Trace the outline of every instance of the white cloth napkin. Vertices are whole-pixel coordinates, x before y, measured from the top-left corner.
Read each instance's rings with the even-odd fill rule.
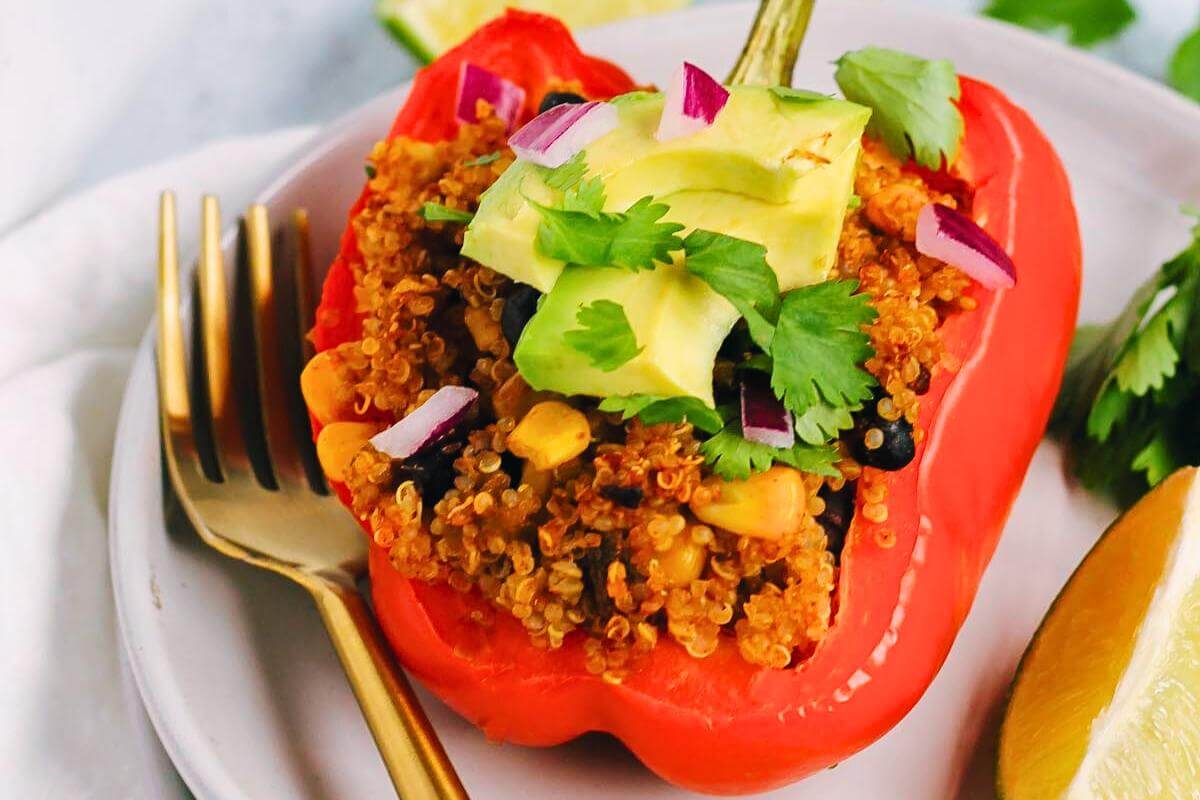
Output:
[[[228,215],[243,206],[282,160],[312,134],[310,128],[295,128],[261,136],[222,141],[186,156],[128,174],[50,208],[0,239],[0,528],[4,531],[0,576],[5,595],[0,608],[0,796],[59,800],[156,797],[145,781],[137,727],[122,691],[119,640],[109,581],[106,526],[108,478],[116,417],[130,361],[153,310],[158,192],[167,187],[177,188],[184,258],[196,240],[201,190],[219,194]]]

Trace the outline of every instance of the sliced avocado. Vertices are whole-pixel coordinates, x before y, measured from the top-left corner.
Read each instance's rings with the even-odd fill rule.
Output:
[[[712,369],[718,348],[740,315],[731,304],[677,265],[663,265],[653,271],[635,273],[620,269],[572,265],[564,270],[524,330],[514,352],[514,360],[523,377],[534,389],[597,396],[644,394],[667,396],[690,395],[712,406]],[[592,366],[586,356],[565,344],[562,333],[579,327],[576,318],[579,308],[601,298],[615,301],[623,307],[642,352],[613,371],[606,372]]]
[[[703,228],[764,244],[783,291],[823,280],[832,266],[838,237],[852,188],[862,133],[871,111],[861,106],[833,99],[787,100],[768,88],[734,86],[729,100],[711,127],[692,135],[659,143],[654,137],[662,111],[663,95],[639,92],[619,100],[619,127],[589,145],[586,152],[587,174],[603,178],[607,195],[605,210],[623,210],[641,197],[652,195],[672,208],[667,218],[691,228]],[[549,292],[564,264],[537,253],[535,238],[541,217],[527,200],[555,204],[562,194],[544,183],[546,169],[518,160],[482,197],[479,209],[466,232],[463,254],[519,281]]]

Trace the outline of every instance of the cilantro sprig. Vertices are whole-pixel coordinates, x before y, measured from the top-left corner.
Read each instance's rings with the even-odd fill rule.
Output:
[[[695,230],[684,239],[685,267],[692,274],[703,280],[715,291],[728,299],[747,321],[752,339],[765,350],[769,348],[781,304],[780,292],[777,276],[766,262],[766,248],[759,244],[721,234],[703,230]]]
[[[599,403],[599,410],[606,412],[620,412],[624,421],[636,416],[648,425],[689,422],[696,428],[707,433],[717,433],[724,427],[726,420],[722,410],[709,407],[699,398],[682,396],[676,397],[667,397],[648,395],[608,396]]]
[[[953,65],[945,60],[926,60],[903,52],[875,47],[845,53],[837,62],[835,79],[846,98],[873,109],[867,131],[881,139],[892,153],[902,159],[914,158],[918,163],[931,169],[941,169],[943,162],[953,163],[957,155],[964,129],[963,119],[955,103],[960,96],[959,81]]]
[[[755,473],[764,471],[777,461],[803,471],[832,477],[838,474],[835,465],[838,459],[837,449],[830,445],[816,446],[799,442],[791,448],[778,448],[750,441],[743,437],[739,421],[733,420],[718,433],[702,443],[700,449],[718,476],[726,480],[743,480]]]
[[[682,248],[682,241],[676,234],[684,228],[680,224],[660,221],[669,208],[648,196],[640,199],[622,213],[576,210],[552,207],[529,201],[542,217],[536,237],[536,246],[543,255],[571,264],[625,268],[633,271],[653,269],[657,262],[669,262],[671,252]]]
[[[472,220],[474,215],[470,212],[454,209],[438,203],[427,202],[422,205],[417,214],[426,220],[432,222],[443,222],[468,223]]]
[[[577,313],[577,320],[581,328],[564,332],[564,339],[568,346],[587,356],[592,365],[604,371],[612,371],[636,357],[644,348],[638,346],[636,337],[622,306],[615,302],[601,299],[581,307]]]
[[[1200,224],[1195,225],[1191,245],[1167,263],[1135,292],[1125,310],[1108,325],[1086,325],[1077,331],[1051,429],[1067,444],[1072,465],[1086,487],[1128,505],[1179,467],[1200,461],[1200,418],[1194,410],[1200,397]]]

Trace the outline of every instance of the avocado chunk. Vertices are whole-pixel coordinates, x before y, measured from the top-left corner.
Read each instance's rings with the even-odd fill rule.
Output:
[[[636,273],[614,268],[572,265],[564,269],[523,332],[514,352],[514,360],[522,376],[533,388],[573,395],[609,396],[635,394],[697,397],[712,407],[712,368],[719,347],[740,315],[730,303],[676,264]],[[602,298],[619,303],[624,309],[642,351],[630,361],[609,372],[593,367],[587,357],[564,343],[563,332],[579,327],[576,318],[579,308]]]
[[[600,176],[606,189],[605,210],[621,211],[648,194],[671,207],[666,219],[685,225],[685,231],[701,228],[764,244],[783,291],[824,280],[833,263],[844,214],[853,188],[853,174],[860,152],[860,139],[871,111],[862,106],[830,98],[787,99],[780,93],[764,87],[733,87],[728,103],[710,127],[693,135],[658,143],[654,137],[664,102],[660,93],[636,93],[618,99],[619,127],[592,143],[586,150],[587,177]],[[529,200],[548,206],[561,202],[562,192],[546,184],[547,169],[517,160],[485,194],[465,236],[462,254],[545,293],[551,290],[564,264],[539,253],[534,242],[541,218]]]

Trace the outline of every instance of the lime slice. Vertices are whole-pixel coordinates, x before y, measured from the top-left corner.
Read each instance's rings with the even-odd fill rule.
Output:
[[[691,0],[379,0],[376,9],[377,16],[394,37],[420,60],[429,61],[464,39],[479,26],[511,7],[540,12],[555,16],[574,29],[632,17],[678,9],[689,4]]]
[[[1001,732],[998,769],[999,791],[1006,800],[1108,798],[1200,798],[1200,484],[1195,467],[1177,472],[1128,511],[1109,529],[1071,578],[1047,616],[1019,667]]]

